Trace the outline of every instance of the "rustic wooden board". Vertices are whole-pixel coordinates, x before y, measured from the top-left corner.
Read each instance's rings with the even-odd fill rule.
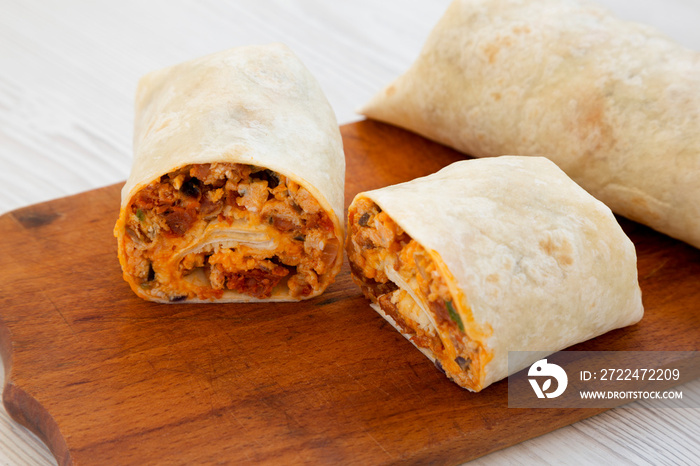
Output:
[[[60,464],[250,462],[276,463],[307,462],[377,464],[405,461],[420,463],[458,463],[542,434],[603,411],[599,409],[507,409],[507,384],[504,380],[475,395],[454,385],[371,309],[351,281],[347,265],[324,295],[308,302],[287,304],[171,305],[149,303],[134,296],[121,277],[112,230],[118,211],[120,186],[116,185],[18,210],[0,217],[0,346],[7,370],[3,399],[8,412],[46,441]],[[646,315],[642,322],[576,346],[580,350],[699,350],[700,338],[700,251],[629,221],[620,221],[637,246]],[[348,164],[346,206],[356,192],[426,175],[464,156],[389,125],[366,121],[342,126]]]

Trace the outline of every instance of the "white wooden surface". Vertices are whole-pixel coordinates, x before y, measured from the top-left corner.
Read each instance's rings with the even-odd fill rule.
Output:
[[[427,34],[447,6],[449,0],[359,0],[343,2],[304,0],[197,1],[193,0],[0,0],[0,213],[124,180],[130,169],[133,96],[137,79],[147,71],[237,45],[284,41],[299,55],[322,85],[342,124],[358,119],[353,110],[412,63]],[[626,409],[622,407],[477,460],[475,464],[601,464],[700,464],[700,409]],[[700,2],[696,0],[598,0],[623,17],[656,25],[685,45],[700,51]],[[0,464],[52,464],[54,460],[44,445],[0,410]],[[685,390],[700,392],[700,380],[685,386]]]

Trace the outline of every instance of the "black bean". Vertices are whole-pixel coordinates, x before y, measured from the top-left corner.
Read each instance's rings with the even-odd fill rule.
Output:
[[[297,241],[305,241],[305,236],[301,235],[297,235],[299,236],[295,236],[293,239]]]
[[[279,184],[279,180],[275,174],[271,172],[268,171],[270,175],[268,180],[268,186],[271,190],[272,189],[276,188]]]
[[[463,371],[467,371],[472,361],[468,358],[466,359],[460,356],[459,356],[455,358],[455,361]]]
[[[279,185],[279,179],[275,173],[268,169],[265,169],[251,174],[249,178],[254,179],[267,181],[269,189],[273,189]]]
[[[361,226],[366,227],[368,223],[370,216],[370,214],[368,213],[364,213],[360,218],[358,221],[358,222]]]
[[[445,371],[442,365],[439,360],[435,359],[434,364],[437,369],[444,374],[445,374]]]
[[[155,272],[152,263],[149,263],[149,268],[147,276],[147,281],[149,282],[154,280],[155,278]]]
[[[193,177],[183,183],[180,189],[181,192],[190,197],[198,197],[200,194],[200,181],[196,178]]]

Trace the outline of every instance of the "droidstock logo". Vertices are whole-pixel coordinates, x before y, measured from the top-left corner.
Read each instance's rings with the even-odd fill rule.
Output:
[[[566,389],[568,382],[568,378],[566,372],[559,366],[552,363],[548,363],[546,359],[541,359],[532,364],[528,372],[528,376],[533,376],[537,378],[529,378],[528,380],[538,398],[555,398],[561,395]],[[552,392],[548,392],[552,384],[552,378],[556,379],[557,383],[556,389]],[[544,379],[543,384],[540,386],[537,377]]]

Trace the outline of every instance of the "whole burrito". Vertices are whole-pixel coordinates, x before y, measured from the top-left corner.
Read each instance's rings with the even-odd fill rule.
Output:
[[[346,247],[353,277],[372,303],[372,307],[459,385],[476,392],[509,375],[509,350],[540,353],[511,353],[512,367],[518,370],[551,353],[614,329],[636,323],[643,316],[634,245],[621,229],[610,209],[579,187],[552,162],[542,157],[507,156],[457,162],[430,176],[357,195],[349,208]]]
[[[333,111],[314,78],[295,55],[283,44],[234,48],[148,74],[141,79],[137,89],[133,169],[122,191],[121,212],[114,231],[124,277],[138,297],[161,302],[192,302],[287,301],[318,296],[334,279],[342,263],[344,179],[345,163],[340,133]]]
[[[366,116],[398,125],[477,157],[513,154],[549,157],[574,180],[617,213],[700,248],[700,114],[700,53],[681,47],[650,27],[618,20],[599,7],[574,0],[455,0],[431,33],[420,55],[407,72],[377,95],[361,110]]]

